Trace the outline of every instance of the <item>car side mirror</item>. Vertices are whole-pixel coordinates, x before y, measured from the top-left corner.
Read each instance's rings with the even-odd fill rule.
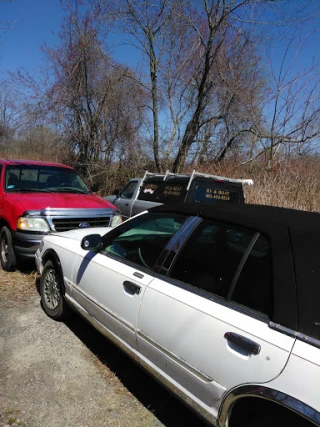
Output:
[[[120,192],[120,190],[119,189],[115,189],[113,192],[113,196],[114,195],[118,196]]]
[[[93,251],[98,251],[100,248],[102,243],[102,239],[100,235],[98,234],[93,234],[86,236],[82,239],[81,244],[81,248],[88,251],[90,250]]]

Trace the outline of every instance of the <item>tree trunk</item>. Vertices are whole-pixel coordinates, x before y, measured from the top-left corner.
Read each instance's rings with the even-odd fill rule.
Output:
[[[159,158],[159,119],[158,96],[157,71],[157,63],[152,41],[152,35],[149,35],[150,59],[150,74],[151,82],[152,102],[153,124],[153,146],[154,158],[156,166],[157,171],[161,173],[161,166]]]

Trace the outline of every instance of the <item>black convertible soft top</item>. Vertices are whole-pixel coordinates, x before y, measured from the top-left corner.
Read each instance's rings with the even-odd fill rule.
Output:
[[[260,231],[268,235],[271,241],[277,242],[277,257],[291,257],[293,261],[292,266],[293,272],[284,276],[281,266],[281,262],[276,264],[273,275],[278,277],[276,284],[278,294],[287,290],[289,286],[281,286],[287,281],[294,282],[289,287],[294,291],[282,296],[280,300],[288,302],[282,308],[288,319],[285,326],[294,327],[294,321],[296,306],[298,310],[298,323],[296,327],[298,332],[320,340],[320,218],[320,214],[310,212],[260,205],[252,205],[216,204],[212,207],[199,203],[192,205],[181,204],[157,206],[150,211],[167,211],[180,213],[237,224]],[[285,230],[285,234],[289,236],[287,245],[282,245],[279,239],[279,229]]]

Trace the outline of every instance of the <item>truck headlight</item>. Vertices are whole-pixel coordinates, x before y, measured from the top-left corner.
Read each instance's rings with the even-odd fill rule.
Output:
[[[48,224],[45,219],[41,218],[21,217],[20,217],[17,222],[17,229],[20,230],[27,231],[42,232],[46,232],[50,231],[49,225]]]
[[[114,215],[111,223],[111,227],[115,227],[120,224],[122,223],[122,219],[120,214],[115,214],[117,215]]]

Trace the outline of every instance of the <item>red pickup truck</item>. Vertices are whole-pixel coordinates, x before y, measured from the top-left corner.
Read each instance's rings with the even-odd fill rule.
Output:
[[[93,194],[86,184],[74,169],[65,165],[46,162],[19,160],[0,160],[0,251],[1,265],[4,270],[10,271],[14,270],[19,260],[33,259],[36,251],[43,237],[49,233],[79,228],[114,226],[121,222],[120,212],[113,204]]]

